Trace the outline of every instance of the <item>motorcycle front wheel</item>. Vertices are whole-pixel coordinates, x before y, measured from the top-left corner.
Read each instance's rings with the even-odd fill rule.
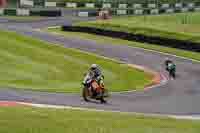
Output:
[[[83,98],[86,102],[90,100],[88,100],[89,95],[89,91],[88,88],[84,87],[83,86],[82,92],[82,96]]]

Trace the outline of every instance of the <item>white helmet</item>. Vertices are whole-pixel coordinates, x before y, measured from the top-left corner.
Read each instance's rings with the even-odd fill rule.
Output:
[[[165,57],[165,60],[169,60],[169,57]]]
[[[92,64],[91,67],[92,69],[96,69],[98,67],[97,64]]]

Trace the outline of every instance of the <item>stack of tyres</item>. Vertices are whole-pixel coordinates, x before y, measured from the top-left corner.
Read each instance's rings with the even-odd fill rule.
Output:
[[[17,15],[16,9],[4,9],[4,15],[15,16]]]

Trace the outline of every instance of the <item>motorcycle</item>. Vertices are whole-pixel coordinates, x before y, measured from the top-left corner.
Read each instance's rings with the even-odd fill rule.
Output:
[[[82,95],[83,99],[88,102],[91,99],[99,100],[102,103],[106,103],[106,102],[105,98],[108,97],[108,90],[105,88],[103,80],[103,76],[99,81],[97,81],[93,79],[88,83],[90,84],[83,84]]]
[[[169,73],[169,77],[175,79],[176,77],[176,65],[173,63],[169,63],[168,65],[167,63],[166,69]]]

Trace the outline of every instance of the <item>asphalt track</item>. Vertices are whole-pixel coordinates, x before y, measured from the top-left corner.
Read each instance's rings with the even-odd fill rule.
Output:
[[[53,44],[59,44],[64,46],[68,48],[74,48],[104,56],[128,63],[139,65],[143,66],[161,73],[164,73],[163,66],[163,61],[167,56],[171,58],[176,62],[177,66],[177,80],[169,80],[167,84],[155,87],[146,91],[131,92],[118,94],[120,93],[113,94],[109,100],[108,104],[88,103],[85,102],[81,99],[79,94],[71,94],[49,93],[43,92],[21,91],[17,91],[12,89],[4,88],[0,89],[0,100],[9,101],[29,102],[41,104],[62,105],[77,107],[92,108],[96,109],[117,111],[130,112],[134,112],[152,114],[164,114],[179,115],[200,116],[200,63],[185,59],[181,58],[136,48],[131,47],[123,45],[114,45],[105,43],[103,44],[97,44],[96,42],[74,38],[69,38],[42,32],[33,29],[40,28],[50,26],[54,26],[64,24],[70,24],[73,22],[69,20],[67,21],[62,18],[59,18],[54,20],[48,20],[40,22],[25,23],[21,23],[7,22],[5,20],[0,22],[0,29],[3,29],[15,31],[18,33],[37,38],[50,42]]]

